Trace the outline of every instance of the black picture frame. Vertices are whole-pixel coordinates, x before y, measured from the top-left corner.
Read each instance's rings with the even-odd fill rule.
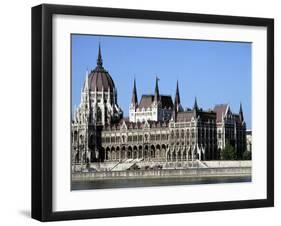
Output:
[[[274,206],[274,19],[230,16],[182,13],[109,8],[57,5],[43,4],[32,8],[32,218],[42,221],[71,220],[75,219],[98,218],[130,216],[143,215],[203,211],[237,209],[247,208],[268,207]],[[79,210],[56,212],[52,210],[52,111],[52,100],[53,96],[52,91],[52,19],[54,14],[75,15],[118,18],[139,19],[189,22],[219,24],[228,25],[236,25],[259,26],[267,28],[267,140],[267,198],[254,200],[217,202],[186,204],[176,204],[153,206],[149,206],[122,208],[115,208],[88,210]]]

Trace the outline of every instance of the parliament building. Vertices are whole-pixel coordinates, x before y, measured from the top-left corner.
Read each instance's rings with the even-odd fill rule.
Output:
[[[246,149],[246,125],[243,115],[242,105],[240,104],[239,114],[233,113],[229,105],[225,104],[216,105],[213,109],[207,111],[200,108],[195,97],[193,108],[184,109],[181,104],[179,85],[177,81],[174,101],[170,95],[164,95],[160,93],[158,83],[158,77],[155,81],[155,89],[153,95],[143,95],[138,100],[136,80],[134,80],[128,118],[123,118],[123,112],[118,104],[117,89],[112,78],[108,72],[103,66],[101,51],[100,46],[98,52],[97,64],[94,70],[87,72],[84,84],[81,93],[81,100],[79,105],[74,111],[72,117],[72,128],[71,133],[72,151],[72,163],[75,164],[97,162],[115,162],[138,161],[179,162],[198,160],[218,160],[222,158],[221,154],[227,142],[235,148],[238,158],[241,158],[243,153]]]

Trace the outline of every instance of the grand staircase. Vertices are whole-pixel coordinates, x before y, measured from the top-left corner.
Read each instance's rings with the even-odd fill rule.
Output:
[[[110,171],[122,171],[126,170],[130,168],[135,164],[143,160],[144,159],[126,159],[126,160],[122,162],[123,161],[118,162],[116,165],[112,167]]]

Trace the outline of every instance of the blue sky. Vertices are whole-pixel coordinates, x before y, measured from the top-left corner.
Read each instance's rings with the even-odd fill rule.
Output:
[[[86,70],[95,69],[99,42],[101,43],[101,47],[103,60],[103,65],[113,78],[118,94],[118,102],[124,112],[125,117],[128,115],[128,110],[131,98],[134,77],[136,78],[138,97],[140,101],[141,94],[152,94],[154,91],[156,74],[159,79],[159,89],[161,94],[172,95],[174,100],[177,79],[179,82],[179,86],[181,99],[181,103],[184,108],[193,106],[194,100],[196,95],[199,107],[205,109],[213,108],[215,104],[229,103],[233,112],[238,112],[240,102],[242,102],[245,120],[248,128],[251,128],[251,47],[251,43],[226,42],[218,41],[180,40],[171,39],[137,38],[109,36],[81,35],[72,35],[72,108],[79,104],[81,91],[85,77]]]

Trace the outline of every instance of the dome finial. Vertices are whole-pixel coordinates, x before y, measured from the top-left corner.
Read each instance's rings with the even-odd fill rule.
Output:
[[[101,51],[100,42],[99,44],[98,56],[97,61],[97,66],[102,67],[103,61],[102,63],[102,58]]]

